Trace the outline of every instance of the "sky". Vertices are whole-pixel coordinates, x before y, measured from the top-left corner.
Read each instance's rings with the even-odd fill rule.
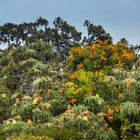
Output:
[[[86,34],[86,30],[83,26],[84,21],[87,19],[94,23],[96,25],[102,25],[106,31],[112,35],[114,42],[116,42],[120,40],[120,39],[124,37],[128,40],[129,44],[140,44],[140,0],[0,0],[0,25],[2,25],[7,22],[17,23],[28,22],[33,22],[40,16],[47,19],[49,22],[51,27],[54,19],[59,16],[63,18],[65,20],[71,25],[76,26],[77,30],[83,32],[83,36],[84,35]],[[5,46],[0,46],[1,48]]]

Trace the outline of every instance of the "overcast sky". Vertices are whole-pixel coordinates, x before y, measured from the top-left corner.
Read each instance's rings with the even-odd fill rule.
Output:
[[[140,44],[140,0],[0,0],[0,25],[2,25],[7,22],[19,23],[26,22],[34,21],[40,16],[44,17],[45,18],[49,21],[51,26],[53,20],[57,17],[60,16],[70,24],[76,26],[77,30],[82,32],[85,33],[85,30],[83,26],[84,20],[87,19],[91,20],[94,24],[99,25],[99,24],[103,26],[107,32],[108,32],[113,36],[114,42],[119,41],[121,37],[122,38],[124,37],[128,40],[130,44]]]

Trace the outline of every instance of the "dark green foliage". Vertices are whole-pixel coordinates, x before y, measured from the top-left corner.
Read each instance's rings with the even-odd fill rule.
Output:
[[[112,42],[112,38],[109,33],[106,33],[106,32],[102,26],[100,25],[97,26],[92,23],[88,20],[85,20],[84,25],[87,29],[88,33],[88,37],[84,37],[83,42],[84,44],[88,45],[92,45],[92,44],[97,42],[99,40],[104,41],[108,41],[108,43],[111,43]]]

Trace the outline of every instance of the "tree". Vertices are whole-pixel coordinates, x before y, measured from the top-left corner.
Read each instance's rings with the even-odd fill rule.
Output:
[[[25,22],[21,24],[19,24],[7,23],[2,26],[0,26],[0,43],[8,43],[8,46],[11,47],[15,46],[15,47],[26,44],[31,44],[36,42],[36,40],[42,39],[44,36],[45,29],[48,25],[48,21],[45,19],[41,17],[39,17],[36,21],[36,22],[25,23]]]
[[[57,52],[60,54],[61,54],[61,59],[65,59],[65,56],[66,58],[69,54],[69,51],[72,46],[76,46],[80,44],[81,36],[81,32],[78,32],[75,27],[70,25],[65,21],[59,17],[57,17],[54,21],[54,23],[53,21],[55,27],[54,30],[54,37],[55,39],[53,43]]]
[[[83,42],[83,44],[89,45],[93,44],[97,42],[97,40],[106,41],[112,42],[112,39],[109,33],[106,33],[106,32],[102,26],[100,25],[97,26],[92,23],[88,20],[85,20],[84,25],[87,29],[88,35],[88,37],[84,37]]]

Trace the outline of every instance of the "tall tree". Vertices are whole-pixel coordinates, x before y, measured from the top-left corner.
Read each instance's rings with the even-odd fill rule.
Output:
[[[89,45],[93,44],[97,42],[97,40],[105,41],[109,41],[112,42],[112,39],[109,33],[107,33],[101,25],[95,25],[88,20],[85,20],[84,25],[87,29],[88,35],[88,37],[84,37],[83,42],[83,44]]]
[[[53,21],[55,27],[54,30],[54,37],[55,39],[53,43],[57,52],[60,54],[61,54],[62,59],[66,59],[64,58],[69,55],[69,51],[72,46],[75,46],[80,44],[81,36],[82,33],[77,31],[75,27],[70,25],[65,21],[59,17],[57,17],[54,21],[54,23]]]

